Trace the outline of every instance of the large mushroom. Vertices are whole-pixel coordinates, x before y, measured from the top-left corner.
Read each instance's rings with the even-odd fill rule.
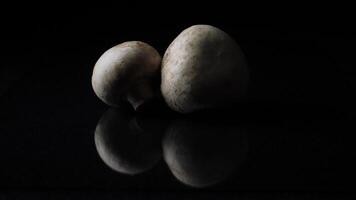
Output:
[[[161,58],[158,52],[151,46],[145,43],[138,41],[128,41],[113,47],[106,51],[98,60],[95,65],[92,76],[92,86],[96,94],[102,101],[111,106],[117,107],[127,100],[137,111],[146,102],[154,98],[159,91],[155,88],[159,88],[159,82]]]
[[[246,60],[242,51],[235,41],[227,34],[218,28],[208,25],[195,25],[188,28],[178,35],[165,52],[162,62],[162,73],[161,92],[166,102],[170,108],[181,113],[189,113],[197,110],[230,105],[240,101],[245,94],[249,77]]]

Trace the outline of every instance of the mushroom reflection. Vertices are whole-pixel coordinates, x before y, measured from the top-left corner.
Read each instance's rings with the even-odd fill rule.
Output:
[[[124,174],[133,175],[141,173],[150,169],[161,159],[160,136],[153,129],[146,130],[144,126],[143,128],[133,116],[131,116],[126,112],[111,108],[104,114],[98,123],[95,132],[95,143],[98,154],[107,166],[108,165],[111,169]]]
[[[209,120],[180,119],[173,122],[167,130],[163,140],[163,153],[164,159],[173,174],[178,180],[187,185],[194,187],[205,187],[213,185],[224,180],[236,170],[245,160],[247,152],[247,141],[245,133],[242,129],[237,128],[236,125],[226,121],[220,120],[219,121]]]

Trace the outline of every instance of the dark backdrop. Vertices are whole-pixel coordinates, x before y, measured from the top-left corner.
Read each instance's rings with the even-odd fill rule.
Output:
[[[353,145],[353,123],[355,111],[356,74],[354,57],[356,40],[352,18],[342,8],[340,15],[333,10],[320,13],[313,9],[292,11],[293,6],[272,9],[259,5],[259,9],[218,2],[193,5],[183,2],[168,2],[164,4],[145,4],[127,5],[118,1],[118,5],[93,4],[89,6],[59,5],[29,5],[21,4],[3,8],[1,31],[0,104],[1,133],[0,148],[3,162],[0,167],[0,186],[2,191],[11,191],[16,194],[20,191],[36,190],[43,191],[99,190],[104,189],[115,190],[115,184],[121,183],[123,188],[182,188],[169,183],[168,172],[160,165],[151,176],[145,174],[138,183],[128,178],[113,178],[113,181],[106,181],[115,174],[110,172],[94,174],[103,168],[102,164],[90,165],[98,160],[91,135],[98,120],[107,107],[95,97],[90,84],[92,69],[96,61],[105,50],[119,43],[130,40],[140,40],[155,46],[162,56],[169,43],[184,29],[195,24],[209,24],[218,27],[231,35],[238,43],[246,54],[251,71],[252,79],[249,93],[250,111],[246,113],[250,119],[282,119],[286,118],[296,120],[337,120],[339,124],[321,127],[321,132],[309,141],[307,151],[293,151],[293,159],[300,156],[307,156],[306,160],[299,160],[327,166],[325,172],[317,168],[310,171],[304,176],[312,176],[315,172],[318,179],[288,180],[282,177],[277,178],[262,172],[252,178],[250,183],[244,188],[248,191],[329,191],[352,191],[354,184],[347,183],[355,177],[352,161],[355,157]],[[310,155],[314,145],[328,151],[326,164],[314,158],[322,159],[323,152]],[[295,145],[305,142],[303,137],[295,135],[288,141]],[[236,113],[227,113],[225,117],[236,118]],[[264,177],[262,184],[257,184],[258,176]],[[161,183],[155,183],[157,174],[162,178]],[[264,126],[274,127],[273,123],[266,122]],[[160,176],[162,170],[167,176]],[[279,138],[279,142],[283,144],[284,140]],[[272,170],[273,165],[267,165]],[[276,132],[271,128],[270,133]]]
[[[6,80],[0,90],[2,94],[10,84],[24,73],[35,73],[36,70],[43,71],[44,76],[55,76],[60,71],[66,70],[68,78],[81,78],[80,84],[87,84],[93,66],[98,57],[107,49],[121,42],[131,40],[142,40],[154,46],[163,55],[166,48],[179,32],[192,24],[210,24],[218,27],[230,34],[240,45],[248,59],[252,73],[251,97],[258,99],[264,99],[288,102],[304,102],[324,104],[347,110],[352,109],[355,96],[355,86],[353,64],[353,57],[355,40],[351,17],[342,14],[329,13],[309,15],[304,12],[293,12],[287,9],[282,12],[277,12],[272,9],[252,12],[246,10],[241,6],[231,4],[220,6],[209,5],[205,6],[199,4],[186,6],[182,3],[177,5],[144,4],[132,5],[123,4],[110,6],[101,4],[83,8],[66,5],[53,5],[45,7],[30,5],[19,8],[15,7],[3,15],[2,41],[4,58],[1,73],[2,81]]]

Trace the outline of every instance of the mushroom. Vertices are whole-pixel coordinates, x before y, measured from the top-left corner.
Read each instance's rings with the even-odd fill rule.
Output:
[[[153,167],[161,160],[162,156],[160,143],[161,141],[160,133],[156,133],[161,129],[146,127],[137,122],[136,118],[121,110],[114,108],[110,108],[101,118],[97,125],[95,132],[95,143],[98,154],[105,164],[115,171],[123,174],[134,175],[145,172]]]
[[[189,113],[197,110],[231,105],[241,100],[245,95],[249,78],[246,59],[242,51],[235,41],[227,34],[218,28],[208,25],[195,25],[188,28],[178,35],[170,45],[163,56],[161,78],[162,78],[161,87],[162,94],[166,102],[170,108],[181,113]]]
[[[247,138],[244,130],[236,126],[236,123],[232,123],[222,120],[217,119],[209,120],[203,120],[186,118],[176,120],[169,126],[163,139],[163,155],[164,159],[172,173],[177,179],[188,186],[201,188],[214,185],[224,180],[232,174],[244,162],[247,155]]]
[[[111,106],[118,107],[124,102],[127,101],[133,106],[135,110],[139,110],[142,105],[146,102],[153,99],[158,91],[155,89],[159,87],[161,57],[157,51],[151,46],[145,43],[138,41],[128,41],[113,47],[106,51],[98,60],[95,65],[92,76],[92,86],[96,94],[102,101]]]

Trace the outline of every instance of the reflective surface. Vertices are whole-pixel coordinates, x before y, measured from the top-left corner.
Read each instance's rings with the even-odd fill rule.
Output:
[[[353,148],[347,140],[347,131],[351,131],[353,126],[349,120],[332,119],[335,113],[328,113],[323,109],[316,106],[288,110],[289,114],[284,111],[285,107],[274,106],[274,113],[254,111],[251,106],[258,110],[267,105],[244,105],[245,109],[231,110],[231,112],[241,112],[233,118],[223,115],[226,111],[216,111],[186,115],[175,115],[171,113],[151,114],[141,114],[122,109],[109,108],[100,119],[95,130],[95,144],[98,155],[107,166],[125,179],[141,182],[142,174],[156,177],[154,185],[145,185],[145,187],[172,188],[180,189],[187,188],[229,190],[268,190],[303,191],[307,190],[316,191],[348,191],[353,186],[344,180],[349,180],[356,175],[352,170],[353,163],[349,158],[354,155]],[[302,120],[292,118],[307,109],[311,119],[319,115],[319,120],[306,119]],[[260,114],[261,118],[270,113],[271,120],[263,119],[257,120],[256,114]],[[285,120],[275,120],[276,116],[284,116]],[[247,115],[246,110],[251,113]]]
[[[109,109],[101,118],[95,130],[95,144],[99,155],[104,162],[107,165],[114,170],[120,173],[131,175],[139,174],[152,168],[161,159],[162,155],[159,137],[161,133],[157,130],[156,132],[147,130],[138,124],[137,118],[131,118],[126,114],[116,109]]]
[[[3,160],[0,170],[0,186],[4,189],[24,188],[39,189],[89,189],[114,191],[131,189],[183,191],[193,189],[207,191],[352,191],[354,187],[355,169],[354,120],[349,115],[326,106],[313,104],[286,104],[266,101],[245,103],[239,107],[221,111],[215,111],[190,115],[178,115],[163,109],[153,110],[143,113],[135,113],[130,110],[108,108],[97,99],[86,82],[77,82],[75,74],[62,80],[61,75],[74,74],[62,69],[53,77],[38,76],[38,74],[29,75],[1,99],[1,128],[0,153]],[[27,82],[31,82],[31,88],[27,90]],[[41,73],[50,73],[44,69]],[[77,83],[75,87],[71,87],[72,83]]]
[[[20,53],[4,61],[9,70],[1,74],[0,99],[0,193],[16,194],[49,191],[83,193],[99,197],[116,193],[122,198],[127,194],[145,197],[150,193],[165,194],[173,198],[186,197],[219,197],[223,194],[238,194],[247,199],[252,199],[276,192],[279,199],[289,199],[283,193],[288,193],[293,197],[304,199],[304,193],[333,194],[354,192],[356,175],[355,116],[356,94],[352,61],[354,61],[352,52],[356,39],[331,35],[326,31],[324,36],[318,36],[319,32],[302,32],[260,27],[251,28],[232,23],[210,23],[228,32],[236,39],[247,56],[251,72],[251,81],[248,100],[235,107],[224,110],[198,113],[190,115],[179,115],[161,107],[149,109],[142,113],[135,113],[124,106],[115,110],[104,105],[94,94],[90,82],[93,67],[98,57],[112,45],[123,41],[141,39],[155,46],[162,54],[173,38],[190,23],[173,22],[167,25],[123,24],[113,28],[108,22],[94,18],[90,20],[79,19],[71,24],[62,23],[65,28],[58,27],[53,30],[41,30],[34,33],[36,39],[26,45],[9,43],[10,50]],[[93,29],[93,24],[102,24],[113,29]],[[19,46],[24,46],[23,52],[15,51]]]
[[[99,155],[105,164],[115,171],[123,174],[136,175],[151,169],[161,160],[162,156],[166,164],[174,177],[182,183],[192,187],[202,188],[213,185],[220,182],[229,177],[246,159],[248,147],[246,132],[237,125],[228,120],[224,121],[217,118],[201,119],[202,116],[187,117],[182,119],[174,119],[166,126],[156,119],[152,119],[147,116],[140,119],[132,114],[120,109],[110,108],[101,118],[95,130],[95,144]]]
[[[202,188],[213,185],[222,181],[230,176],[245,160],[248,148],[246,132],[240,129],[238,125],[232,124],[228,121],[224,121],[212,118],[208,120],[195,119],[198,117],[191,119],[182,119],[173,121],[167,130],[163,139],[163,149],[164,159],[172,173],[178,180],[187,185],[194,187]]]

